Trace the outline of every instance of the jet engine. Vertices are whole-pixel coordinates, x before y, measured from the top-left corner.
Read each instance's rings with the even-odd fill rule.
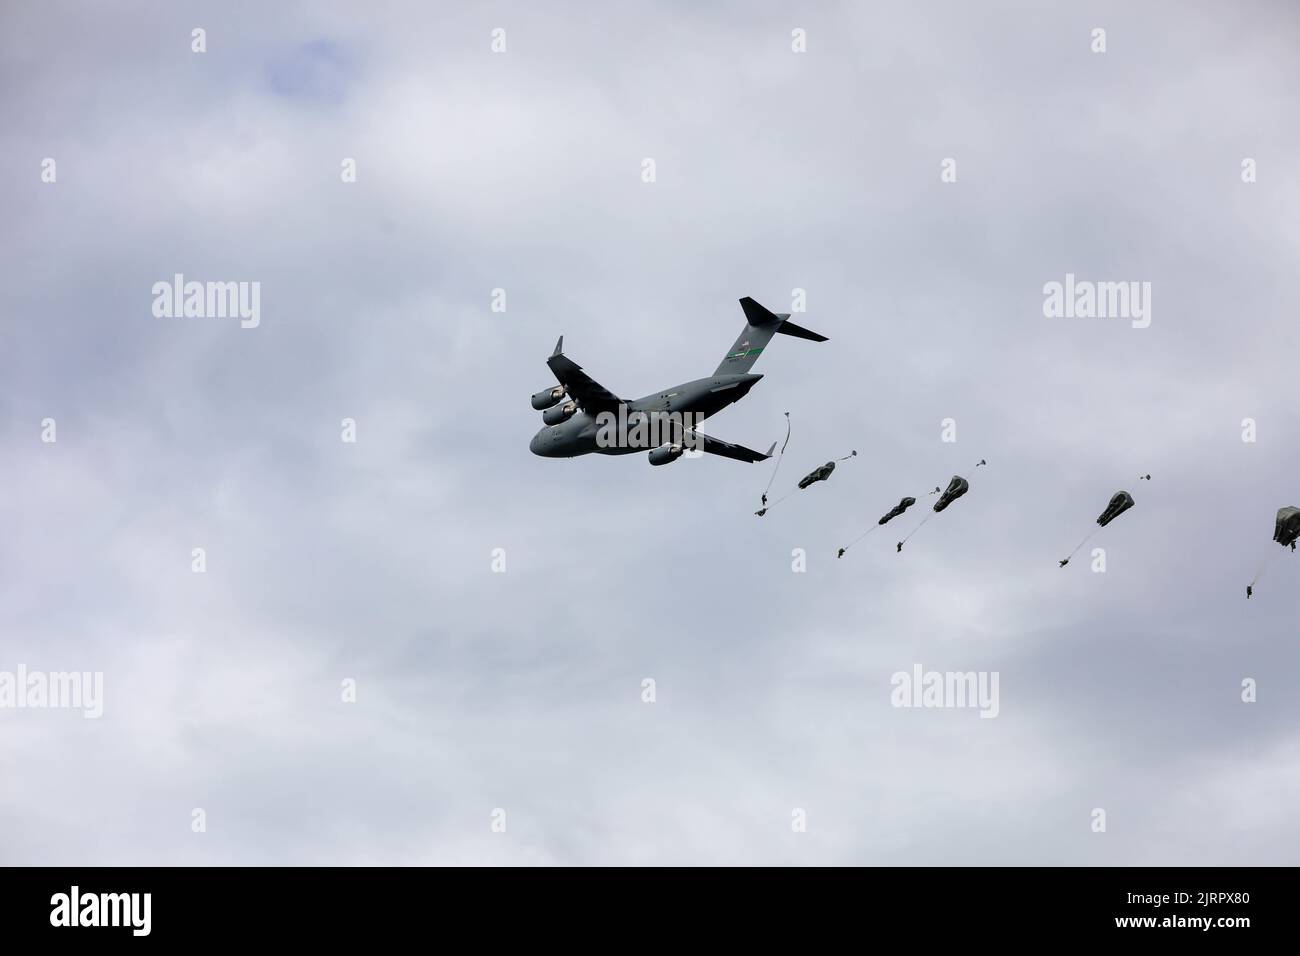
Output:
[[[544,410],[554,405],[562,399],[566,393],[566,388],[562,384],[549,389],[544,390],[534,394],[531,399],[532,407],[536,410]]]
[[[544,411],[542,416],[544,424],[548,426],[552,426],[557,425],[565,421],[574,415],[578,407],[576,402],[571,401],[549,408]]]
[[[654,449],[650,451],[648,456],[651,466],[657,466],[664,465],[676,460],[683,454],[683,445],[679,444],[669,444]]]

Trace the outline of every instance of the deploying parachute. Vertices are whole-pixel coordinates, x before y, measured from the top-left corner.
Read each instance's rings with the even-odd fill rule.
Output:
[[[791,433],[790,413],[788,411],[784,413],[787,421],[787,434],[783,443],[771,476],[767,485],[761,497],[762,506],[766,506],[768,498],[767,494],[770,490],[783,459],[783,456],[789,441]]]
[[[1113,495],[1104,511],[1095,521],[1099,527],[1086,535],[1067,557],[1059,562],[1060,567],[1066,566],[1077,551],[1101,528],[1105,527],[1118,516],[1133,507],[1135,503],[1134,499],[1128,492],[1121,490]]]
[[[864,538],[879,526],[884,525],[894,518],[902,514],[916,502],[915,498],[909,496],[901,499],[898,504],[878,520],[877,525],[870,528],[844,547],[839,549],[837,558],[841,558],[848,548]]]
[[[764,495],[764,507],[754,513],[758,516],[762,516],[772,507],[789,497],[796,490],[803,490],[815,483],[827,480],[836,468],[836,461],[844,461],[857,455],[856,450],[852,450],[850,455],[843,458],[828,462],[811,472],[799,481],[796,489],[792,490],[770,505],[766,505],[766,495]]]
[[[932,514],[928,516],[902,540],[896,543],[896,551],[901,552],[903,545],[935,514],[942,512],[953,502],[966,494],[969,490],[969,483],[963,477],[954,475],[946,489],[944,489],[939,498],[933,505]]]
[[[916,499],[910,496],[902,498],[899,504],[892,509],[878,520],[878,525],[886,524],[889,520],[902,514],[911,506],[916,503]]]
[[[1296,542],[1300,535],[1300,508],[1290,506],[1279,509],[1277,513],[1273,540],[1283,546],[1290,546],[1292,550],[1296,550]]]
[[[940,512],[944,510],[954,501],[968,492],[969,488],[968,482],[959,476],[953,476],[948,486],[933,507],[934,512]]]
[[[827,462],[827,463],[810,473],[798,482],[798,488],[802,490],[806,488],[815,482],[827,480],[833,472],[835,468],[835,462]]]
[[[1279,509],[1276,515],[1273,541],[1285,548],[1289,546],[1292,551],[1296,551],[1296,543],[1300,535],[1300,508],[1288,506]],[[1247,599],[1253,595],[1253,587],[1263,575],[1267,566],[1278,553],[1274,552],[1272,556],[1261,563],[1256,573],[1247,588]]]
[[[1097,519],[1097,524],[1105,528],[1114,518],[1133,507],[1135,502],[1131,495],[1124,491],[1119,491],[1112,497],[1107,507]]]

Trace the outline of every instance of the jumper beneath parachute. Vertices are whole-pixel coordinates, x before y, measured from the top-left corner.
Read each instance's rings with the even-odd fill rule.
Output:
[[[763,507],[754,513],[758,516],[763,516],[772,507],[794,494],[799,490],[804,490],[815,483],[828,480],[836,468],[836,461],[845,461],[857,455],[857,451],[853,449],[849,455],[837,460],[829,461],[811,472],[798,482],[797,488],[788,492],[770,505],[767,504],[767,494],[763,494]]]
[[[864,538],[877,527],[884,525],[894,518],[902,514],[917,501],[914,497],[908,496],[901,499],[898,504],[878,520],[877,525],[870,528],[864,532],[847,545],[839,549],[836,557],[841,558],[851,546]]]
[[[933,512],[938,513],[943,511],[953,502],[967,493],[970,486],[966,479],[959,476],[954,475],[933,506]],[[896,543],[896,550],[901,553],[904,544],[934,515],[928,515],[922,522],[900,541]]]
[[[1121,490],[1115,493],[1111,498],[1106,508],[1096,520],[1096,524],[1104,528],[1119,515],[1135,506],[1134,498],[1126,491]],[[1082,546],[1096,533],[1096,529],[1089,533],[1066,558],[1058,561],[1059,567],[1065,567]]]
[[[1300,538],[1300,508],[1288,506],[1279,509],[1276,515],[1273,541],[1284,547],[1289,547],[1292,551],[1296,550],[1297,539]],[[1268,558],[1262,561],[1252,580],[1245,591],[1248,599],[1253,595],[1253,584],[1257,583],[1272,559]]]

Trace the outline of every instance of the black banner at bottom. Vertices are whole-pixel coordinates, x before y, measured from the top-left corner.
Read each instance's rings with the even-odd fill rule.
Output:
[[[56,942],[60,935],[93,945],[151,939],[169,942],[318,941],[327,944],[403,941],[424,930],[445,939],[545,941],[593,939],[607,946],[648,936],[664,942],[714,938],[771,945],[788,938],[803,943],[848,932],[857,940],[896,930],[917,941],[1124,937],[1145,942],[1202,938],[1228,945],[1255,934],[1290,936],[1288,905],[1295,882],[1295,870],[1228,868],[1043,869],[721,869],[15,868],[0,870],[0,914],[7,941]]]

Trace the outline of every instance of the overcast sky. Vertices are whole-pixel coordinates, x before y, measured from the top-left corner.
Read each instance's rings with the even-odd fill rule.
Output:
[[[1300,862],[1300,663],[1295,608],[1300,559],[1270,542],[1276,509],[1300,502],[1296,260],[1300,247],[1300,16],[1290,3],[920,3],[313,3],[5,3],[0,14],[0,671],[103,671],[103,713],[0,708],[0,862],[12,864],[1235,864]],[[754,518],[771,467],[706,457],[652,469],[643,455],[547,460],[528,453],[555,338],[599,383],[628,398],[711,373],[743,325],[739,296],[790,312],[793,289],[806,289],[805,324],[829,343],[777,337],[753,369],[767,376],[746,399],[708,422],[709,434],[760,449],[794,429],[774,494],[825,460],[858,451],[833,477]],[[892,707],[890,675],[914,667],[1000,674],[999,715]],[[1150,327],[1119,318],[1045,318],[1043,286],[1073,273],[1084,280],[1151,282]],[[260,282],[260,323],[153,315],[153,283],[186,279]],[[1094,573],[1088,551],[1057,567],[1121,487],[1138,503],[1089,543],[1106,549],[1106,572]],[[893,545],[954,473],[972,489],[897,553]],[[834,555],[906,494],[919,506],[836,561]],[[1243,587],[1277,553],[1251,601]]]

